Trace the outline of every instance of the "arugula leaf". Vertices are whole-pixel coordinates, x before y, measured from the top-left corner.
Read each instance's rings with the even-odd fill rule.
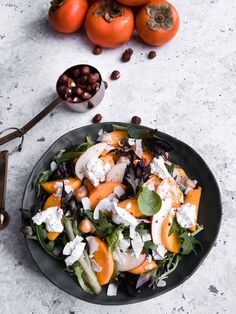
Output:
[[[146,234],[149,234],[150,232],[150,228],[147,224],[145,229],[145,225],[143,224],[139,224],[135,229],[136,232],[139,233],[140,236],[142,236]]]
[[[52,170],[48,169],[46,170],[45,170],[41,172],[39,177],[38,178],[35,182],[34,184],[36,193],[36,196],[39,197],[41,192],[41,184],[47,181],[50,175],[51,175],[51,171]]]
[[[127,131],[127,127],[119,125],[113,124],[112,123],[113,130],[116,131]]]
[[[138,196],[138,206],[141,212],[146,216],[152,216],[157,213],[160,209],[162,204],[162,201],[159,195],[153,191],[151,191],[146,187],[144,187]]]
[[[173,222],[169,231],[168,236],[169,236],[173,233],[175,232],[180,233],[181,233],[181,229],[182,229],[178,223],[176,217],[174,217]]]
[[[151,241],[147,241],[145,242],[144,243],[144,249],[148,249],[155,250],[158,248],[158,245],[156,245]]]
[[[143,128],[139,128],[135,126],[132,125],[127,127],[129,137],[136,139],[142,139],[151,137],[158,131],[156,130],[151,130]]]
[[[123,225],[120,225],[116,227],[114,231],[113,231],[111,235],[107,236],[107,241],[108,247],[110,254],[113,254],[114,250],[115,251],[119,244],[119,233],[123,231],[124,227]]]
[[[116,226],[108,221],[104,214],[100,211],[99,214],[99,219],[97,223],[96,230],[96,234],[100,237],[105,237],[113,232],[116,227]]]
[[[186,255],[190,254],[193,250],[194,251],[196,255],[196,253],[195,249],[196,245],[201,245],[199,241],[194,238],[191,234],[189,236],[189,232],[186,230],[185,232],[181,233],[179,237],[181,238],[181,254]]]
[[[165,165],[167,169],[171,176],[173,176],[174,169],[175,165],[173,164],[169,164],[165,163]]]
[[[86,142],[79,145],[75,145],[73,146],[69,149],[55,157],[54,161],[55,161],[58,165],[65,161],[71,160],[79,156],[84,152],[90,147],[92,146],[91,142]]]

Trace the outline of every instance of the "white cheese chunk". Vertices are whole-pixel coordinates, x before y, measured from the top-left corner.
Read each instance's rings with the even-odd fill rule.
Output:
[[[127,250],[130,246],[130,240],[122,239],[120,239],[119,243],[119,247],[123,252],[127,251]]]
[[[101,159],[100,159],[97,157],[91,157],[88,162],[85,166],[85,176],[91,181],[94,186],[98,186],[100,182],[104,182],[107,174],[111,168],[109,163],[107,162],[104,164]]]
[[[87,236],[86,239],[87,243],[88,241],[89,249],[89,257],[92,258],[95,252],[98,251],[98,244],[94,238],[93,236]]]
[[[142,234],[142,239],[144,242],[149,241],[151,241],[151,235],[149,234],[144,234],[143,236]]]
[[[38,225],[40,225],[43,223],[45,223],[46,229],[47,231],[52,232],[62,232],[64,228],[61,221],[62,219],[63,214],[63,210],[62,209],[57,207],[58,206],[52,206],[54,207],[50,207],[42,211],[39,211],[36,215],[32,217],[33,222]]]
[[[77,235],[73,240],[67,243],[63,250],[63,255],[69,255],[65,260],[66,265],[69,266],[73,265],[80,257],[83,253],[86,244],[83,241],[82,243],[83,238]]]
[[[151,172],[152,174],[156,174],[158,176],[162,179],[168,178],[171,177],[171,176],[166,167],[164,161],[163,157],[159,156],[158,158],[154,158],[151,163]]]
[[[135,257],[138,259],[142,251],[144,244],[145,243],[141,241],[141,242],[133,240],[131,240],[131,245],[133,249]]]
[[[82,201],[82,205],[84,209],[85,210],[89,210],[90,208],[90,199],[88,197],[84,197],[83,199],[82,197],[81,203]]]
[[[57,165],[55,161],[52,161],[50,165],[51,172],[53,172],[57,169]]]
[[[111,283],[108,285],[107,292],[107,296],[115,296],[117,295],[118,285],[119,284]]]
[[[188,203],[186,203],[181,206],[177,208],[176,213],[176,218],[178,223],[181,227],[188,228],[194,225],[196,221],[196,206],[192,204]]]
[[[132,225],[137,226],[139,222],[134,216],[129,213],[123,208],[119,207],[116,202],[113,202],[114,208],[113,206],[112,218],[113,222],[117,224],[123,224],[127,226]]]

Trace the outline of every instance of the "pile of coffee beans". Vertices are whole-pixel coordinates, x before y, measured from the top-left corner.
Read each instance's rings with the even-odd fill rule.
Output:
[[[96,94],[100,87],[101,83],[101,79],[100,75],[95,68],[87,65],[82,65],[71,68],[60,76],[57,83],[57,90],[60,97],[68,102],[75,103],[80,103],[84,101],[89,100],[92,96]]]

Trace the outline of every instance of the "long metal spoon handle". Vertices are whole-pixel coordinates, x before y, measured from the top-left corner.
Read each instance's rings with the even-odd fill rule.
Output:
[[[22,128],[15,131],[0,138],[0,145],[2,145],[18,137],[21,137],[23,133],[24,134],[28,132],[28,131],[40,121],[61,103],[62,101],[60,97],[58,97],[51,103],[39,113],[31,120],[24,126]]]
[[[8,160],[9,152],[6,150],[0,152],[0,210],[4,211],[5,209],[6,190],[7,182],[7,176]]]

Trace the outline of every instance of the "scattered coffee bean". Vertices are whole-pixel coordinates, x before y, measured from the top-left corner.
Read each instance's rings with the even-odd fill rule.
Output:
[[[63,85],[59,85],[61,86],[58,86],[58,92],[63,98],[66,92],[67,86]]]
[[[131,60],[130,59],[133,53],[133,49],[131,48],[127,48],[129,49],[126,49],[122,55],[121,59],[123,62],[127,62]]]
[[[67,100],[65,101],[72,103],[73,101],[71,97],[69,97],[65,99]]]
[[[103,81],[105,88],[106,90],[108,87],[108,82],[107,81]]]
[[[102,47],[98,46],[95,46],[93,50],[93,54],[96,55],[100,55],[102,52]]]
[[[97,114],[93,117],[92,122],[95,123],[99,123],[102,119],[102,115],[101,114]]]
[[[67,84],[68,76],[66,74],[62,74],[59,78],[58,80],[58,84],[62,85],[66,85]]]
[[[91,85],[87,86],[85,89],[88,93],[92,93],[93,89]]]
[[[87,66],[83,66],[81,69],[81,73],[85,75],[89,75],[90,73],[90,68]]]
[[[77,87],[74,89],[74,93],[78,96],[81,96],[83,93],[83,89],[81,87]]]
[[[148,58],[150,59],[154,59],[156,56],[156,52],[154,51],[150,51],[148,54]]]
[[[92,87],[93,91],[97,92],[98,91],[100,87],[100,83],[97,82],[93,84]]]
[[[138,124],[138,126],[141,122],[141,118],[137,116],[133,116],[131,122],[134,124]]]
[[[65,92],[64,97],[67,98],[72,95],[72,89],[68,87],[66,87],[64,91]]]
[[[85,100],[87,100],[91,98],[91,94],[87,92],[85,92],[82,94],[82,98]]]
[[[82,85],[87,86],[89,82],[89,76],[88,75],[84,75],[78,79],[78,83]]]
[[[120,77],[120,72],[118,70],[114,70],[111,74],[110,78],[113,80],[118,80]]]

